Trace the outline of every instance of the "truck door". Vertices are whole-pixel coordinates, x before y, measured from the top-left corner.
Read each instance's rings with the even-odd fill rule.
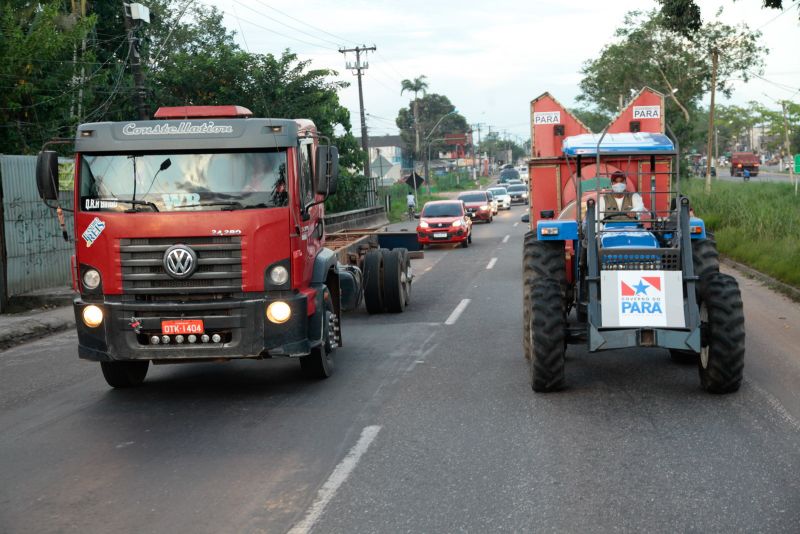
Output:
[[[308,218],[301,218],[301,243],[305,244],[304,256],[303,279],[307,282],[311,280],[315,258],[319,250],[323,233],[322,208],[319,204],[309,209]],[[314,143],[313,139],[301,139],[299,149],[299,170],[298,191],[301,202],[301,208],[314,201],[316,196],[313,180],[313,147]]]

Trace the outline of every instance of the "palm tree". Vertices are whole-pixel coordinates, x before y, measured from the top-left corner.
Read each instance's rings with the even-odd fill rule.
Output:
[[[401,81],[401,95],[406,91],[414,92],[414,105],[413,109],[415,129],[416,136],[415,153],[419,155],[420,149],[420,140],[418,124],[418,100],[417,95],[420,91],[424,96],[428,87],[428,83],[424,81],[427,77],[425,75],[421,75],[413,80],[405,79]]]

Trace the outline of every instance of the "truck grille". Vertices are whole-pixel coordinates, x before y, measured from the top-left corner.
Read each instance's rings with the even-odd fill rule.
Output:
[[[151,295],[226,294],[240,292],[242,287],[241,237],[220,236],[215,237],[165,238],[145,238],[119,239],[122,272],[123,292],[128,294]],[[170,247],[177,244],[183,244],[192,248],[197,254],[198,268],[190,278],[183,280],[177,280],[168,275],[163,266],[164,253]]]

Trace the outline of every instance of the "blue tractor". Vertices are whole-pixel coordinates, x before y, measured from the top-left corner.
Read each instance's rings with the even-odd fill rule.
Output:
[[[720,272],[716,245],[701,219],[693,216],[688,197],[681,195],[676,146],[667,135],[648,133],[610,133],[567,136],[562,143],[563,162],[574,181],[576,190],[572,204],[563,207],[553,198],[553,210],[541,210],[524,242],[525,353],[531,364],[531,381],[534,392],[551,392],[566,387],[565,352],[568,344],[584,344],[590,353],[624,348],[663,347],[676,361],[697,363],[702,388],[713,393],[737,392],[742,382],[745,350],[745,332],[742,300],[736,279]],[[609,185],[613,177],[623,175],[626,188]],[[532,196],[537,195],[536,178],[532,177]]]

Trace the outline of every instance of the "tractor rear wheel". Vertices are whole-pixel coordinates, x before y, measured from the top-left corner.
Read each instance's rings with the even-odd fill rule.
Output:
[[[531,379],[532,389],[537,392],[548,392],[562,389],[565,385],[565,328],[566,324],[563,305],[560,297],[562,289],[556,280],[548,279],[537,279],[532,285],[530,297],[531,304],[530,319],[530,341]]]
[[[694,274],[700,278],[702,283],[702,279],[710,274],[719,272],[719,254],[717,250],[716,242],[712,239],[706,239],[692,240],[692,253],[694,268]]]
[[[551,279],[557,281],[561,287],[561,300],[565,299],[566,289],[566,265],[564,247],[564,242],[558,241],[539,241],[536,237],[536,231],[525,233],[523,244],[523,351],[527,359],[530,355],[530,292],[534,281],[540,279]]]
[[[377,249],[372,249],[366,252],[364,259],[364,300],[366,308],[369,314],[375,314],[384,312],[383,285],[383,279],[384,261],[382,252]]]
[[[700,356],[698,360],[698,367],[702,388],[710,392],[721,394],[734,392],[738,390],[743,379],[745,348],[745,331],[743,305],[738,284],[733,277],[720,273],[709,275],[701,287],[701,297],[700,308],[702,335]]]

